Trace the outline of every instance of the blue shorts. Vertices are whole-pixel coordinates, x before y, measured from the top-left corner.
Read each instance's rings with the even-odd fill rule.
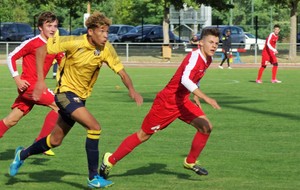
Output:
[[[71,92],[62,92],[64,93],[59,93],[55,95],[55,101],[57,105],[59,108],[59,113],[61,117],[66,123],[72,127],[75,123],[76,121],[71,118],[71,114],[77,109],[81,107],[85,107],[85,100],[80,99],[75,93]]]

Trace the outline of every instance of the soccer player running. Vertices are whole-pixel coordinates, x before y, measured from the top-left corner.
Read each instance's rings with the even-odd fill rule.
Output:
[[[139,105],[143,104],[143,99],[141,95],[135,91],[133,84],[130,77],[126,72],[112,45],[108,41],[108,31],[112,21],[103,14],[99,12],[95,12],[86,20],[87,34],[79,36],[57,36],[48,39],[47,45],[39,49],[37,53],[38,83],[35,89],[34,98],[39,98],[41,94],[45,89],[44,75],[42,69],[43,61],[47,52],[52,54],[59,52],[65,52],[65,56],[59,67],[57,75],[58,84],[55,90],[55,100],[59,108],[59,116],[54,129],[50,135],[36,142],[27,148],[19,147],[16,149],[14,159],[10,166],[10,176],[16,175],[20,167],[27,158],[32,155],[38,154],[60,145],[65,137],[72,128],[76,121],[85,128],[87,133],[85,146],[87,157],[89,174],[88,179],[88,187],[95,188],[100,188],[112,185],[111,181],[106,180],[99,176],[99,153],[98,144],[101,132],[101,126],[93,115],[85,108],[86,100],[90,95],[94,85],[98,77],[100,69],[103,63],[106,63],[113,71],[119,75],[122,81],[129,91],[129,96]]]
[[[128,154],[135,148],[142,143],[146,141],[156,132],[164,129],[175,120],[178,118],[196,128],[196,132],[191,147],[190,151],[183,163],[184,168],[192,170],[199,175],[207,175],[208,171],[197,164],[197,159],[208,141],[212,128],[212,124],[206,116],[200,105],[200,102],[193,103],[189,98],[191,92],[197,100],[202,99],[216,109],[221,109],[217,102],[202,92],[197,85],[212,62],[212,57],[217,49],[219,42],[219,29],[203,29],[201,36],[202,36],[199,42],[200,48],[189,53],[184,59],[174,75],[164,89],[159,92],[156,97],[150,110],[144,119],[140,130],[125,138],[114,153],[104,153],[102,164],[100,168],[100,175],[106,179],[110,171],[114,165]]]
[[[40,31],[40,35],[37,36],[22,43],[10,53],[7,59],[7,64],[13,78],[17,86],[18,94],[19,94],[12,106],[12,110],[4,119],[0,120],[0,138],[11,128],[17,124],[21,119],[31,111],[34,105],[40,105],[49,107],[51,110],[47,115],[39,135],[35,140],[37,141],[51,133],[52,130],[58,117],[58,108],[55,102],[53,92],[48,89],[42,94],[39,100],[34,100],[32,96],[36,83],[38,79],[36,71],[36,49],[44,45],[49,37],[52,37],[57,30],[58,21],[56,16],[50,12],[42,12],[38,18],[38,22],[37,26]],[[60,62],[63,56],[62,52],[57,54],[48,54],[43,64],[44,77],[46,76],[55,59]],[[22,57],[22,74],[19,76],[16,61]],[[54,155],[54,153],[51,149],[44,152],[47,155]]]
[[[283,81],[277,80],[277,77],[278,63],[276,55],[278,52],[276,48],[276,44],[279,38],[280,26],[276,24],[274,27],[273,32],[267,37],[265,45],[262,51],[262,57],[261,66],[258,72],[258,77],[257,75],[256,83],[261,84],[262,82],[261,78],[266,67],[267,62],[269,62],[273,65],[272,72],[272,77],[271,82],[274,83],[280,83]]]

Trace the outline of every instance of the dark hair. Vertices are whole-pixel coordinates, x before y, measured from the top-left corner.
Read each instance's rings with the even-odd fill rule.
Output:
[[[280,25],[279,24],[275,24],[274,27],[275,28],[280,28]]]
[[[37,26],[40,27],[42,27],[45,22],[47,23],[51,23],[57,20],[58,20],[55,14],[51,12],[44,12],[40,14],[38,18]]]
[[[205,36],[212,35],[216,37],[219,37],[220,36],[220,32],[219,29],[215,28],[205,28],[207,29],[203,29],[201,33],[200,39],[204,38]]]

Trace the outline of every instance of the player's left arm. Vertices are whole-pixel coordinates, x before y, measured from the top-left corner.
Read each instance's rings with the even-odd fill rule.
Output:
[[[129,95],[139,106],[142,105],[143,101],[143,97],[135,90],[131,79],[129,75],[127,73],[124,68],[118,72],[118,74],[121,78],[122,81],[127,88],[129,92]]]

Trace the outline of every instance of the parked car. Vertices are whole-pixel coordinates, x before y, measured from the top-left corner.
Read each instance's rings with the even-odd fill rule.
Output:
[[[87,32],[87,28],[77,28],[73,30],[72,30],[70,34],[70,35],[74,35],[78,36],[84,34],[88,33]]]
[[[255,48],[256,36],[250,33],[245,32],[245,49],[248,50],[254,50]],[[261,39],[257,38],[257,44],[258,50],[262,50],[264,48],[265,42],[266,40]]]
[[[112,25],[109,27],[109,31],[108,38],[109,42],[120,42],[120,36],[121,36],[127,33],[135,27],[130,25],[126,25],[114,24],[116,25]]]
[[[35,29],[35,33],[27,34],[29,35],[24,35],[21,39],[21,41],[24,41],[34,37],[35,36],[40,34],[40,33],[39,29]],[[69,33],[66,29],[59,27],[58,30],[59,30],[59,34],[60,36],[64,36],[69,35]]]
[[[31,26],[25,23],[11,22],[2,22],[0,28],[0,40],[3,41],[21,41],[22,37],[26,35],[33,34],[33,30],[32,30]]]
[[[204,28],[218,28],[221,34],[220,35],[220,43],[222,43],[222,35],[223,37],[228,29],[231,31],[232,48],[245,48],[245,37],[244,30],[240,27],[236,26],[222,25],[211,25],[213,26],[208,26]]]
[[[162,43],[163,41],[163,27],[159,25],[141,25],[136,27],[127,33],[120,37],[121,42],[151,42]],[[177,42],[176,39],[180,39],[179,38],[175,36],[173,32],[169,31],[169,36],[170,42],[174,43]]]

